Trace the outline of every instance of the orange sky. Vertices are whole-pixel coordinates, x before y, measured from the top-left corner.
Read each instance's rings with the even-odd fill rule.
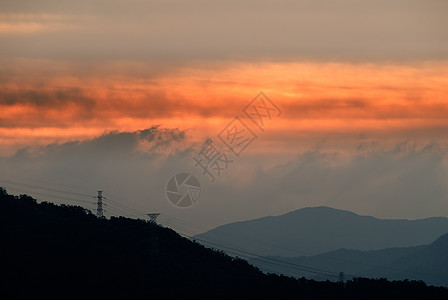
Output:
[[[0,83],[0,111],[0,137],[3,155],[29,143],[43,143],[90,138],[109,130],[132,131],[159,124],[167,128],[178,128],[190,131],[192,138],[199,140],[217,133],[235,116],[241,113],[242,108],[261,90],[284,111],[281,118],[271,122],[269,136],[273,139],[287,141],[299,136],[324,136],[331,133],[380,134],[404,138],[439,138],[444,136],[448,128],[448,63],[420,63],[411,65],[311,63],[264,63],[256,64],[238,63],[209,65],[196,68],[187,67],[151,74],[151,67],[130,63],[118,63],[113,76],[104,66],[80,71],[77,66],[46,61],[15,61],[17,70]]]
[[[446,175],[448,140],[448,36],[447,0],[381,0],[369,1],[347,0],[256,0],[234,1],[86,0],[68,1],[43,0],[39,1],[0,1],[0,174],[28,176],[23,182],[38,184],[33,180],[45,178],[62,183],[85,181],[79,185],[112,190],[119,185],[127,199],[140,199],[147,209],[164,211],[170,204],[164,199],[163,190],[169,176],[183,168],[198,171],[184,154],[202,145],[206,138],[215,138],[235,116],[241,116],[259,137],[244,153],[245,157],[223,177],[208,202],[206,194],[192,219],[199,223],[210,213],[210,226],[234,220],[275,214],[310,205],[328,205],[377,216],[406,217],[435,216],[446,207]],[[264,133],[244,117],[242,110],[261,90],[281,109],[282,114],[269,122]],[[161,141],[138,139],[142,130],[158,125]],[[91,139],[103,145],[98,153],[87,143],[73,143],[59,147],[53,143]],[[54,156],[53,149],[73,149],[89,151],[72,158],[72,152]],[[104,149],[124,154],[119,159],[102,157]],[[109,131],[114,143],[104,143],[98,136]],[[25,147],[49,144],[19,152],[14,158],[7,158]],[[168,159],[157,161],[160,153],[169,154]],[[121,136],[134,137],[133,143]],[[161,202],[149,202],[148,196]],[[39,153],[49,152],[47,159]],[[130,133],[120,136],[117,131]]]

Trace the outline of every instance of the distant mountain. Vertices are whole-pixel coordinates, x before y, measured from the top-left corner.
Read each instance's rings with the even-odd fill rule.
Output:
[[[428,246],[403,256],[387,264],[359,274],[358,276],[379,277],[383,277],[396,280],[406,279],[414,279],[423,280],[429,284],[448,286],[448,234],[445,234]]]
[[[415,220],[390,220],[358,215],[352,212],[325,207],[311,207],[298,210],[279,216],[271,216],[253,220],[233,223],[221,226],[194,237],[207,245],[207,241],[218,241],[222,244],[228,244],[244,248],[245,250],[264,255],[292,256],[313,255],[343,248],[361,250],[377,250],[396,247],[406,247],[429,244],[442,235],[448,232],[448,218],[437,217]]]
[[[338,280],[338,272],[344,272],[346,279],[357,277],[386,278],[390,280],[401,280],[406,279],[423,280],[428,284],[442,286],[448,286],[448,234],[445,234],[429,245],[413,247],[395,248],[391,248],[380,250],[361,251],[357,250],[341,249],[313,256],[291,257],[269,257],[250,259],[248,261],[266,272],[271,272],[298,277],[302,276],[319,280]]]

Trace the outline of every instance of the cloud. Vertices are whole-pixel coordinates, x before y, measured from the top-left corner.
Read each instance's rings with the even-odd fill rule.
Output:
[[[92,71],[85,71],[84,67],[71,64],[56,65],[50,62],[30,61],[26,64],[18,61],[13,64],[3,62],[4,71],[0,73],[1,79],[0,105],[8,114],[3,115],[3,126],[15,126],[22,127],[34,121],[33,127],[47,127],[84,122],[110,122],[116,127],[114,121],[121,118],[136,119],[168,119],[201,117],[208,118],[231,117],[262,89],[281,106],[285,112],[283,118],[295,119],[300,118],[335,119],[342,118],[386,120],[419,119],[444,120],[448,107],[444,98],[446,71],[446,64],[418,64],[410,66],[391,65],[387,66],[359,66],[347,64],[236,64],[181,68],[162,71],[158,74],[145,73],[144,68],[136,72],[134,63],[126,62],[116,66],[116,74],[100,63]],[[39,71],[45,71],[47,75],[39,76]],[[28,118],[21,118],[20,113],[26,114]]]
[[[340,140],[363,133],[396,141],[411,138],[423,142],[436,141],[442,143],[446,140],[448,108],[446,98],[446,63],[421,63],[410,65],[363,65],[324,63],[271,63],[249,64],[244,63],[201,65],[195,67],[165,68],[132,62],[123,62],[110,65],[100,63],[80,64],[33,60],[17,60],[9,62],[1,61],[0,76],[0,140],[2,144],[0,155],[10,154],[19,148],[31,145],[93,138],[106,130],[116,130],[131,132],[157,123],[165,127],[193,130],[197,142],[222,130],[233,117],[242,113],[242,108],[247,105],[261,89],[283,110],[281,118],[273,122],[269,131],[271,146],[263,151],[275,151],[279,149],[292,152],[326,136],[339,136]]]
[[[447,47],[446,36],[447,21],[443,13],[447,8],[446,3],[434,0],[422,2],[405,0],[395,1],[392,6],[389,1],[365,1],[361,4],[357,1],[348,0],[328,1],[248,1],[244,4],[234,1],[208,3],[202,0],[189,1],[188,5],[183,1],[132,1],[132,6],[124,1],[90,1],[62,2],[50,0],[38,6],[22,1],[2,3],[0,7],[4,14],[15,14],[14,20],[3,23],[3,31],[11,34],[0,36],[0,42],[5,46],[0,49],[0,55],[36,58],[54,58],[70,60],[125,60],[134,59],[150,61],[180,62],[203,60],[230,60],[257,61],[261,59],[284,60],[314,60],[355,62],[364,61],[383,61],[446,60]],[[63,22],[39,18],[40,15],[58,16],[71,12],[71,18]],[[33,22],[23,20],[22,15],[31,15]]]
[[[81,160],[87,157],[93,157],[98,160],[117,155],[121,157],[125,156],[130,157],[138,153],[142,155],[147,154],[163,154],[163,150],[170,148],[174,151],[180,151],[180,147],[187,147],[183,143],[187,139],[185,131],[174,129],[160,128],[160,125],[156,125],[149,128],[132,132],[120,132],[116,130],[104,133],[101,136],[83,141],[72,141],[60,144],[55,143],[44,146],[32,146],[21,149],[11,158],[12,160],[47,159],[61,158],[61,163],[69,156],[76,153],[76,157]],[[145,148],[141,147],[142,143],[148,146]]]
[[[143,207],[153,206],[153,210],[170,204],[161,201],[165,182],[177,169],[189,164],[188,158],[194,144],[190,142],[186,132],[178,129],[171,129],[153,126],[147,129],[130,132],[110,131],[95,138],[82,141],[74,141],[62,143],[54,143],[43,146],[32,146],[21,149],[11,156],[0,159],[0,184],[6,187],[12,192],[19,192],[34,195],[39,199],[81,205],[93,210],[91,198],[80,196],[73,196],[73,193],[90,194],[94,195],[97,190],[104,190],[111,200],[131,206],[135,205]],[[54,193],[54,190],[68,190],[70,195]]]
[[[446,98],[447,58],[447,3],[436,0],[360,1],[352,0],[322,1],[225,1],[93,0],[65,1],[45,0],[33,2],[18,0],[0,2],[0,154],[0,175],[24,177],[23,182],[59,187],[63,185],[76,186],[90,194],[101,188],[113,199],[140,206],[146,211],[158,211],[187,218],[207,227],[235,220],[280,213],[305,206],[327,205],[385,217],[425,217],[446,211],[446,140],[448,108]],[[281,108],[283,113],[236,164],[216,184],[208,185],[190,159],[196,146],[221,131],[261,89]],[[178,211],[165,200],[164,188],[169,176],[182,171],[195,173],[204,184],[200,202],[194,209]],[[361,134],[368,138],[356,139]]]
[[[295,159],[272,167],[266,166],[266,159],[249,159],[229,171],[233,175],[225,176],[223,182],[210,188],[208,201],[217,202],[208,206],[212,214],[220,212],[237,220],[280,214],[303,207],[324,205],[337,208],[350,210],[362,214],[385,218],[406,218],[411,219],[435,216],[446,216],[448,191],[446,183],[448,179],[448,148],[434,143],[419,145],[410,141],[405,141],[390,147],[384,147],[380,141],[365,140],[360,143],[358,151],[348,156],[342,153],[326,151],[325,148],[299,153]]]
[[[0,35],[15,36],[20,35],[43,34],[41,33],[47,34],[53,32],[71,32],[82,27],[75,21],[83,18],[81,17],[74,18],[73,16],[62,14],[34,13],[0,13]]]
[[[91,109],[95,101],[91,98],[85,96],[82,89],[79,87],[72,87],[70,88],[54,88],[50,90],[26,89],[19,90],[17,91],[5,89],[0,92],[0,104],[8,106],[17,105],[30,105],[38,107],[55,108],[61,108],[70,103],[75,103],[83,106],[87,109]]]
[[[192,142],[189,133],[178,129],[170,129],[154,126],[147,129],[130,132],[111,131],[90,140],[25,148],[8,158],[0,160],[0,179],[15,180],[21,183],[93,194],[98,190],[103,190],[110,199],[143,212],[158,211],[168,216],[186,219],[202,230],[189,229],[198,232],[228,222],[284,213],[302,207],[323,205],[350,210],[363,214],[386,218],[419,218],[443,215],[447,211],[448,149],[446,145],[405,141],[392,145],[362,135],[355,140],[351,153],[331,150],[326,142],[321,142],[319,146],[305,151],[297,151],[294,158],[287,158],[270,153],[247,152],[231,164],[229,168],[213,184],[194,163],[192,158],[199,146]],[[176,209],[164,197],[165,186],[169,178],[178,172],[188,172],[193,174],[201,181],[202,191],[198,204],[187,210]],[[22,190],[31,194],[40,192],[35,188],[28,188],[23,185],[13,185],[6,183],[6,187],[13,188],[12,192]],[[57,197],[49,200],[58,201]],[[89,208],[94,208],[93,202]]]

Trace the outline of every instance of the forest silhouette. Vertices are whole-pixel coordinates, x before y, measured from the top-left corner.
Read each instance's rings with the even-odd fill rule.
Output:
[[[57,205],[47,202],[39,203],[28,195],[10,196],[5,189],[0,188],[1,256],[1,273],[0,298],[8,299],[64,298],[139,299],[162,297],[169,299],[189,298],[204,299],[331,299],[337,298],[354,299],[406,299],[410,298],[433,299],[448,299],[448,288],[428,286],[422,281],[389,281],[385,279],[356,278],[344,282],[318,281],[302,278],[298,279],[274,274],[265,274],[242,259],[229,256],[223,252],[207,248],[198,243],[182,237],[172,230],[144,220],[138,220],[122,217],[98,218],[89,211],[79,206]]]

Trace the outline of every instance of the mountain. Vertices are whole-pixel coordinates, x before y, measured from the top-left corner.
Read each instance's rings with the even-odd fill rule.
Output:
[[[48,202],[38,203],[31,197],[24,195],[17,197],[8,194],[0,187],[0,213],[1,243],[0,294],[2,299],[38,299],[53,296],[60,298],[89,298],[116,299],[151,298],[157,296],[168,298],[180,298],[195,291],[196,296],[202,298],[215,291],[224,290],[230,285],[237,292],[244,294],[248,289],[253,288],[256,282],[268,279],[265,275],[245,261],[227,256],[222,252],[213,251],[180,236],[170,229],[161,227],[147,221],[122,218],[100,219],[83,208],[75,206],[58,206]]]
[[[254,265],[265,271],[299,277],[303,276],[320,280],[334,280],[339,272],[344,272],[345,278],[358,277],[385,278],[392,280],[401,280],[406,279],[423,280],[428,284],[442,286],[448,286],[448,234],[445,234],[429,245],[413,247],[391,248],[380,250],[361,251],[359,250],[341,249],[313,256],[289,257],[268,257],[247,260]],[[271,264],[274,260],[277,264]]]
[[[380,266],[366,272],[360,274],[357,276],[367,276],[374,275],[396,280],[400,280],[405,278],[423,280],[429,284],[448,286],[448,234],[445,234],[428,246],[403,256],[392,261],[386,265]]]
[[[340,210],[327,207],[310,207],[297,210],[283,215],[265,217],[253,220],[226,224],[194,237],[205,244],[209,241],[218,241],[222,244],[229,244],[243,248],[247,251],[266,256],[270,255],[291,257],[305,255],[314,255],[343,248],[361,250],[377,250],[396,247],[406,247],[429,244],[440,236],[448,232],[448,218],[437,217],[415,220],[394,220],[380,219],[369,216],[362,216],[349,211]]]
[[[108,219],[98,218],[89,211],[77,206],[55,205],[47,202],[37,203],[35,199],[25,195],[15,196],[9,195],[0,187],[0,299],[150,299],[154,298],[173,299],[185,298],[190,299],[331,299],[338,297],[349,299],[396,299],[414,296],[424,299],[447,299],[448,288],[430,287],[419,281],[397,281],[391,282],[381,279],[356,278],[345,283],[327,282],[293,278],[271,274],[267,275],[241,259],[230,257],[223,252],[210,249],[180,236],[172,230],[147,221],[130,219],[121,217]]]

